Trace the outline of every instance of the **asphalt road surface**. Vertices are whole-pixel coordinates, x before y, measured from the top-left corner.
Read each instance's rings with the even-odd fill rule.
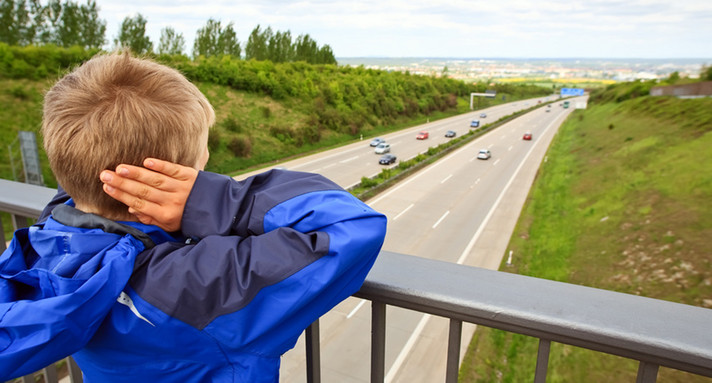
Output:
[[[448,155],[367,202],[371,206],[388,216],[389,221],[384,250],[490,269],[497,269],[505,255],[508,242],[538,168],[546,165],[546,151],[558,128],[572,109],[564,109],[555,102],[551,108],[542,107],[501,126]],[[447,340],[447,319],[388,306],[386,334],[386,382],[431,382],[444,380]],[[370,302],[350,297],[320,319],[322,382],[368,382],[370,378]],[[480,119],[482,124],[530,106],[537,100],[528,100],[502,105],[485,110],[487,118],[478,118],[481,110],[383,136],[399,159],[407,159],[445,140],[445,130],[455,130],[459,135],[469,131],[469,120]],[[380,171],[373,148],[365,141],[283,164],[288,169],[321,173],[346,187]],[[281,382],[306,382],[304,346],[301,338],[296,347],[282,357]],[[475,327],[467,324],[463,328],[461,357],[469,343]],[[479,149],[489,149],[493,155],[489,160],[481,160],[476,157]],[[416,140],[415,135],[424,129],[430,133],[429,140]],[[522,139],[524,132],[532,132],[533,140],[527,141]],[[512,253],[512,262],[516,263],[517,255]]]

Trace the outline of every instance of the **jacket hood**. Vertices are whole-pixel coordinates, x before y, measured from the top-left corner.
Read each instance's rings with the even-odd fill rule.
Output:
[[[152,241],[143,231],[149,232],[154,239],[161,242],[173,239],[159,228],[138,223],[117,223],[92,214],[83,213],[68,205],[59,205],[47,222],[16,231],[8,248],[0,257],[0,380],[6,380],[38,370],[81,349],[95,333],[131,276],[136,256],[148,246],[152,246]]]

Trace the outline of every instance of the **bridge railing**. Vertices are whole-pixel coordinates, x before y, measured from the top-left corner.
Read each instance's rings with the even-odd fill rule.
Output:
[[[712,332],[708,331],[712,318],[712,310],[693,306],[519,275],[471,267],[383,251],[356,296],[372,302],[371,382],[383,382],[385,369],[386,306],[391,305],[450,319],[447,369],[443,381],[457,382],[462,323],[467,322],[539,338],[539,343],[534,382],[546,382],[550,342],[557,342],[624,357],[639,361],[638,383],[656,382],[659,367],[663,366],[712,378]],[[36,218],[54,193],[51,189],[0,180],[0,211],[10,213],[16,228],[28,223],[25,218]],[[320,382],[319,327],[317,321],[306,330],[307,378],[308,382]],[[72,382],[81,382],[81,375],[72,360],[68,358]],[[42,371],[48,383],[56,382],[56,369],[50,367]],[[23,381],[34,381],[30,376]],[[3,239],[0,248],[6,247]]]

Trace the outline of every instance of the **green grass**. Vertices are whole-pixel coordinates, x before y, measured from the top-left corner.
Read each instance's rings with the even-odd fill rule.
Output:
[[[589,104],[589,109],[575,112],[563,125],[551,146],[508,246],[515,254],[513,267],[502,266],[500,270],[706,307],[712,307],[712,271],[707,255],[712,244],[712,171],[712,100],[641,97],[619,103]],[[462,382],[510,382],[529,381],[533,378],[538,339],[480,327],[467,355],[460,376]],[[573,382],[634,381],[638,363],[626,359],[559,344],[552,344],[548,382]],[[710,381],[704,378],[662,368],[658,381],[673,382]]]

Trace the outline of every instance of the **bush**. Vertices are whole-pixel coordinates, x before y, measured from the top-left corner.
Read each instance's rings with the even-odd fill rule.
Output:
[[[251,139],[248,137],[237,137],[232,139],[228,145],[228,149],[235,155],[239,157],[249,157],[251,153],[252,147]]]

